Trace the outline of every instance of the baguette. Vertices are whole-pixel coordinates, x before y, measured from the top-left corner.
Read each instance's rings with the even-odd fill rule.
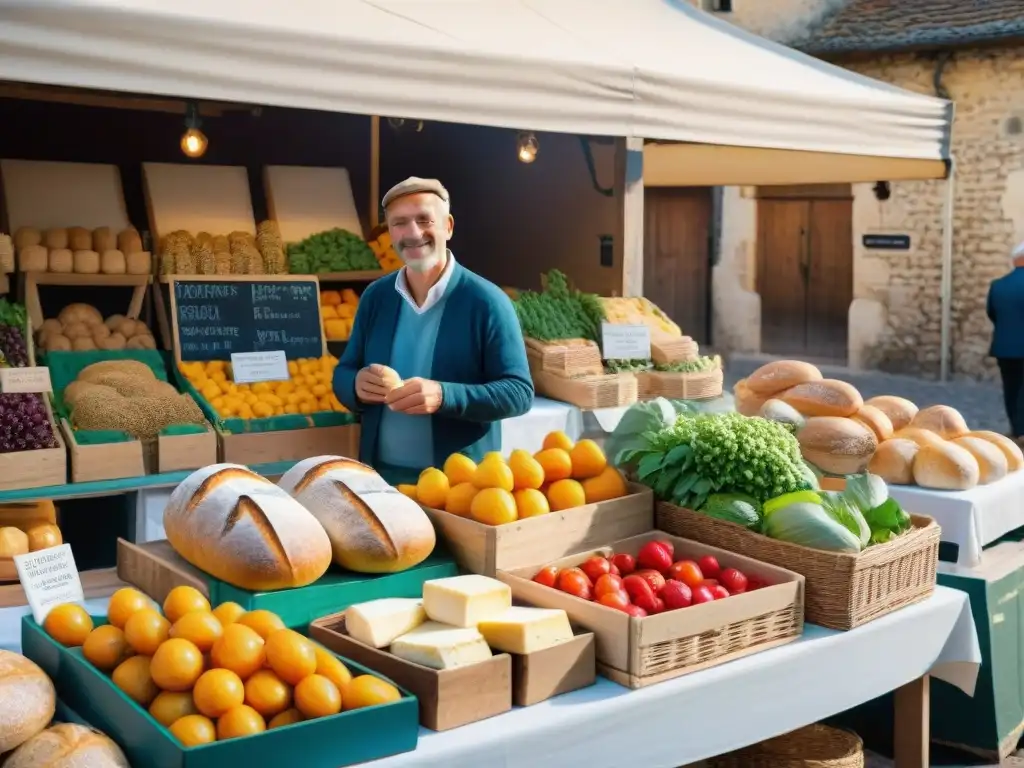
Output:
[[[1024,453],[1016,442],[1005,436],[991,431],[980,430],[971,432],[966,436],[979,438],[987,441],[997,446],[1003,453],[1007,460],[1009,472],[1015,472],[1024,469]]]

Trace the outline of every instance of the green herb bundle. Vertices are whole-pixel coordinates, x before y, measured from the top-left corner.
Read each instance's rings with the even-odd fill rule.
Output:
[[[585,339],[597,342],[600,340],[601,323],[605,321],[605,314],[598,295],[589,294],[570,288],[567,277],[557,269],[547,273],[547,286],[542,292],[524,291],[514,303],[524,336],[541,341],[551,341],[567,339]]]

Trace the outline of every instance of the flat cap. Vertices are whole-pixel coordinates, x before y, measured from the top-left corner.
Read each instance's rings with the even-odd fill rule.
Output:
[[[450,202],[449,193],[438,179],[427,179],[416,177],[409,177],[391,188],[384,196],[382,200],[382,207],[386,209],[389,204],[398,198],[414,194],[429,193],[437,196],[446,202]]]

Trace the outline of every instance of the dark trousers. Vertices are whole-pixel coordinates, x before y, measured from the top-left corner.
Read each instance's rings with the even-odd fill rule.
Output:
[[[1001,376],[1005,408],[1007,413],[1013,437],[1018,438],[1024,436],[1024,359],[1018,358],[998,358],[997,361]]]

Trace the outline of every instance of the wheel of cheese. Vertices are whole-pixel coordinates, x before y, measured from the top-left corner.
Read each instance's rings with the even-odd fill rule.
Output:
[[[326,530],[332,544],[335,562],[348,570],[365,573],[393,573],[413,567],[428,557],[435,547],[436,537],[432,523],[420,506],[390,485],[370,467],[352,459],[336,456],[319,456],[299,462],[281,478],[279,485],[314,515]]]
[[[241,465],[215,464],[193,472],[172,493],[164,512],[164,526],[168,541],[178,554],[193,565],[218,579],[247,590],[260,591],[305,586],[319,579],[331,564],[331,544],[323,527],[309,511],[275,484]]]
[[[17,653],[0,650],[0,754],[12,750],[43,730],[53,718],[55,710],[56,695],[53,683],[42,669],[32,661]]]
[[[891,439],[905,439],[913,441],[920,447],[924,447],[928,445],[942,445],[945,441],[943,438],[934,432],[927,430],[911,427],[906,427],[895,432]]]
[[[931,489],[956,491],[976,487],[980,478],[980,469],[977,461],[967,449],[952,442],[946,441],[938,444],[921,447],[914,461],[913,470],[914,480],[918,486]]]
[[[797,385],[777,395],[778,398],[790,405],[806,417],[848,417],[858,412],[864,404],[860,393],[849,383],[831,379],[821,380]]]
[[[868,472],[880,476],[887,484],[910,485],[914,484],[913,467],[914,461],[919,450],[918,444],[911,440],[894,438],[881,443],[876,450],[868,465]]]
[[[131,768],[128,760],[117,744],[104,734],[91,728],[71,723],[61,723],[41,732],[20,746],[4,764],[4,768]]]
[[[852,419],[837,417],[811,417],[797,434],[803,457],[812,464],[827,473],[839,475],[855,474],[865,471],[878,445],[874,433],[864,425]]]
[[[1024,453],[1016,442],[1004,435],[995,432],[982,430],[980,431],[971,431],[967,436],[983,439],[997,446],[1003,453],[1007,460],[1009,472],[1015,472],[1024,469]]]
[[[963,417],[958,411],[951,407],[943,405],[936,405],[919,410],[909,425],[914,428],[924,429],[935,433],[948,440],[968,434],[969,430]]]
[[[979,484],[986,485],[1000,480],[1008,474],[1008,463],[1006,457],[1000,449],[992,443],[980,438],[965,436],[953,440],[952,442],[970,452],[977,462],[979,467]]]
[[[752,392],[747,385],[747,379],[741,379],[735,384],[733,390],[735,401],[735,406],[738,413],[745,416],[751,417],[759,415],[761,409],[769,398],[769,396],[758,395]]]
[[[894,430],[892,422],[884,412],[876,407],[866,404],[851,417],[873,431],[879,443],[892,437]]]
[[[790,360],[781,360],[772,362],[760,367],[746,379],[746,385],[752,393],[768,397],[774,395],[798,385],[822,380],[822,374],[816,367],[806,362]]]

